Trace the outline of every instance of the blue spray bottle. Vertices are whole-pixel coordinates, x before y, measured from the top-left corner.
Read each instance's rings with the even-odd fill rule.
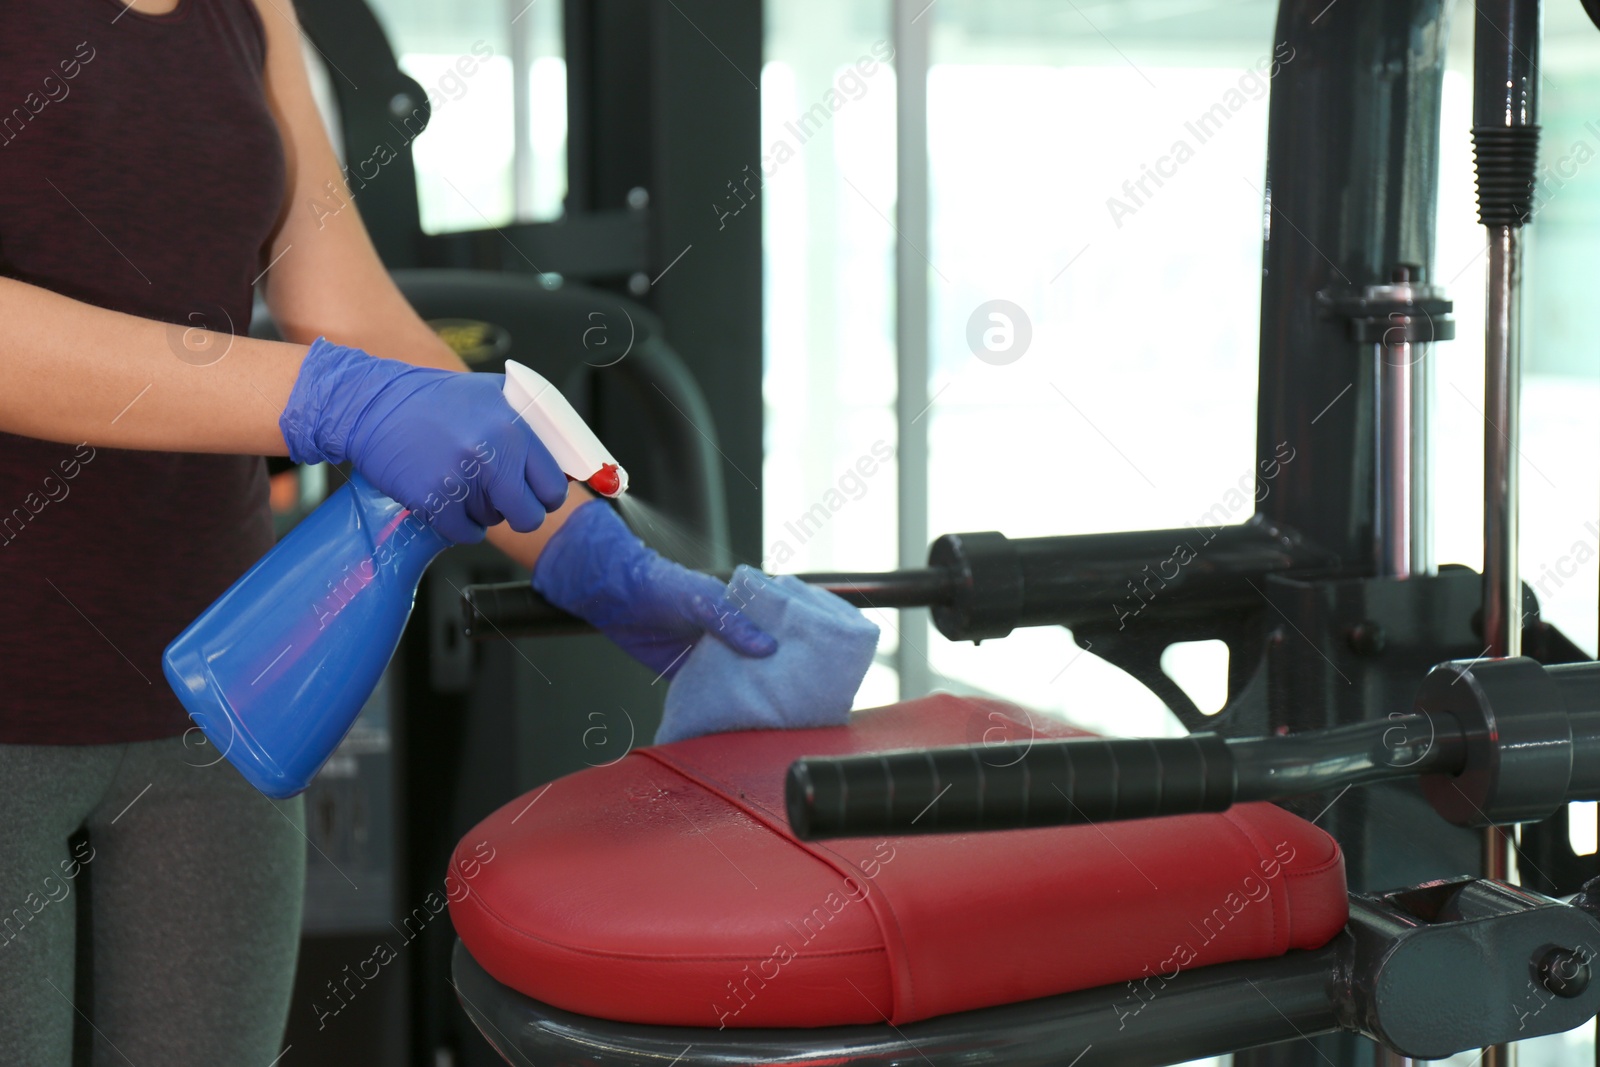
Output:
[[[303,791],[349,730],[396,649],[425,568],[448,544],[429,524],[355,475],[255,564],[166,648],[162,664],[169,684],[209,741],[259,790],[272,798],[286,798]],[[563,396],[540,375],[518,363],[507,362],[504,394],[569,477],[586,483],[606,497],[626,490],[627,476]]]

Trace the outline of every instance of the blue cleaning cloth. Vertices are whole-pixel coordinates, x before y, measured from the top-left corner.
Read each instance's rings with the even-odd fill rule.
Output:
[[[846,724],[854,698],[872,661],[879,636],[879,627],[838,596],[789,576],[771,577],[752,567],[739,566],[728,587],[728,598],[749,620],[777,639],[777,652],[762,659],[739,654],[720,640],[700,638],[669,686],[663,719],[654,741],[657,745],[711,733],[739,730],[805,728]]]

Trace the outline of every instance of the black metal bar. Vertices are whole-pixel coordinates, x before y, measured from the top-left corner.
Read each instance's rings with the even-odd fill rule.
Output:
[[[1229,746],[1236,760],[1239,800],[1272,800],[1324,790],[1433,773],[1452,774],[1466,763],[1466,743],[1461,726],[1448,714],[1428,715],[1409,713],[1367,722],[1300,734],[1231,740]]]
[[[760,213],[749,211],[723,228],[707,204],[759,163],[763,153],[759,83],[763,63],[765,7],[750,0],[677,0],[673,3],[639,3],[631,28],[650,26],[649,93],[639,103],[650,122],[646,139],[609,139],[610,173],[621,177],[630,160],[648,152],[650,175],[644,185],[649,193],[653,267],[646,302],[661,316],[665,331],[704,391],[713,423],[697,429],[713,436],[724,463],[730,542],[736,559],[762,559],[770,544],[763,539],[760,478],[764,454],[762,383],[764,267]]]
[[[1522,225],[1530,215],[1534,182],[1538,129],[1538,94],[1541,3],[1537,0],[1478,0],[1475,6],[1473,135],[1478,154],[1480,222],[1485,225]]]
[[[785,800],[792,829],[802,839],[887,834],[948,833],[1074,824],[1224,810],[1235,803],[1278,800],[1357,785],[1416,778],[1434,811],[1456,826],[1479,827],[1542,820],[1568,801],[1600,799],[1600,662],[1549,666],[1519,658],[1444,662],[1430,671],[1416,695],[1412,713],[1293,735],[1226,739],[1210,732],[1172,739],[1034,738],[1019,742],[798,759],[790,766]]]
[[[757,1029],[642,1026],[577,1015],[528,998],[494,981],[458,942],[453,965],[462,1007],[508,1062],[524,1067],[605,1063],[606,1067],[748,1067],[753,1064],[826,1063],[844,1067],[880,1067],[917,1062],[957,1065],[1004,1064],[1009,1067],[1156,1067],[1229,1052],[1240,1048],[1330,1032],[1336,1027],[1333,1000],[1345,940],[1339,939],[1324,948],[1271,959],[1224,964],[1036,1000],[937,1017],[892,1028],[886,1025],[841,1026],[815,1029]]]
[[[859,608],[903,608],[924,606],[943,601],[951,595],[954,577],[944,568],[931,568],[878,573],[827,572],[798,575],[806,583],[821,586]]]
[[[1256,522],[1240,525],[1088,535],[1011,539],[993,531],[945,536],[933,544],[929,568],[894,572],[798,575],[802,580],[825,587],[858,607],[891,608],[930,606],[941,633],[950,640],[979,640],[1003,636],[1018,626],[1113,624],[1130,616],[1174,618],[1206,617],[1261,605],[1260,592],[1251,584],[1269,573],[1312,573],[1333,564],[1332,558],[1283,531]],[[501,587],[466,589],[467,636],[477,639],[580,633],[583,629],[520,582]]]
[[[940,536],[929,549],[930,566],[949,568],[958,576],[951,601],[933,604],[935,626],[950,640],[980,640],[1003,637],[1018,626],[1120,624],[1131,618],[1213,616],[1223,612],[1260,605],[1260,593],[1249,584],[1270,573],[1314,573],[1334,566],[1338,560],[1290,532],[1258,521],[1242,524],[1119,533],[1010,539],[994,531]]]
[[[1449,26],[1444,0],[1388,0],[1348,7],[1288,2],[1280,4],[1274,44],[1276,71],[1271,90],[1265,192],[1268,225],[1263,250],[1257,460],[1270,463],[1286,445],[1296,457],[1259,505],[1259,512],[1340,556],[1350,577],[1373,573],[1372,383],[1364,346],[1349,338],[1345,322],[1319,313],[1317,294],[1352,292],[1387,281],[1395,263],[1417,263],[1432,278],[1435,243],[1440,103]]]
[[[1448,715],[1409,715],[1284,738],[1226,739],[1207,733],[1166,739],[1055,739],[832,757],[801,758],[791,766],[785,789],[790,826],[801,839],[889,834],[947,833],[1089,823],[1224,810],[1236,803],[1278,799],[1319,790],[1434,773],[1453,774],[1464,766],[1466,750],[1462,729]]]
[[[470,585],[463,592],[465,614],[464,631],[468,639],[481,640],[502,637],[556,636],[594,631],[590,624],[552,605],[524,582]],[[947,598],[954,579],[946,570],[930,569],[880,573],[820,573],[795,575],[804,582],[822,587],[860,608],[898,608],[927,605]]]
[[[652,309],[706,396],[705,419],[686,411],[681,420],[716,446],[724,471],[729,540],[738,559],[762,557],[759,473],[762,461],[762,274],[761,229],[758,210],[722,230],[706,205],[761,157],[759,88],[763,43],[763,6],[742,0],[679,0],[674,5],[637,0],[564,0],[569,123],[567,214],[572,217],[621,209],[644,198],[648,265],[627,278],[627,291]],[[584,270],[615,269],[628,257],[594,248],[597,261]],[[610,444],[616,430],[594,429]]]

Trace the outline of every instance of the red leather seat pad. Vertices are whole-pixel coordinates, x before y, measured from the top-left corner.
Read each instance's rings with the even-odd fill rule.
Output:
[[[519,798],[491,815],[463,839],[452,860],[451,918],[467,950],[499,982],[561,1009],[620,1021],[681,1026],[820,1026],[916,1019],[1135,979],[1147,990],[1189,968],[1319,946],[1337,934],[1347,918],[1342,856],[1328,834],[1270,804],[1242,805],[1221,814],[994,833],[798,842],[782,814],[786,768],[795,757],[1081,734],[1062,723],[998,702],[939,695],[854,715],[848,728],[721,734],[633,752],[613,764],[584,770]]]

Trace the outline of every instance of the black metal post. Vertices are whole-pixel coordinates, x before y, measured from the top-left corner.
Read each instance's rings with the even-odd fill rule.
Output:
[[[1352,571],[1372,573],[1372,378],[1342,319],[1320,313],[1318,293],[1341,294],[1389,281],[1395,263],[1420,264],[1428,272],[1434,259],[1440,99],[1448,31],[1444,0],[1412,0],[1350,5],[1284,0],[1280,8],[1275,48],[1290,56],[1273,82],[1270,104],[1261,316],[1258,460],[1270,461],[1285,440],[1299,452],[1292,473],[1262,504],[1262,513],[1341,556]]]
[[[1462,627],[1453,617],[1462,601],[1454,576],[1408,580],[1404,597],[1364,579],[1377,573],[1376,382],[1368,348],[1350,339],[1347,321],[1326,311],[1339,298],[1387,281],[1395,264],[1417,264],[1431,277],[1435,245],[1440,100],[1448,37],[1447,5],[1441,0],[1409,0],[1357,5],[1281,0],[1274,47],[1291,55],[1273,82],[1270,102],[1260,346],[1258,460],[1269,461],[1284,441],[1297,451],[1296,463],[1260,506],[1262,515],[1340,557],[1346,581],[1315,583],[1267,581],[1261,590],[1277,635],[1268,643],[1268,667],[1262,688],[1218,729],[1235,736],[1334,726],[1360,721],[1416,684],[1418,659],[1461,647]],[[1477,869],[1477,848],[1472,833],[1443,826],[1412,789],[1369,787],[1360,798],[1318,797],[1307,810],[1345,846],[1351,887],[1368,887],[1376,840],[1416,839],[1428,842],[1412,859],[1420,865],[1459,863],[1461,870]],[[1320,1056],[1347,1067],[1372,1064],[1375,1046],[1348,1034],[1315,1041]],[[1239,1067],[1272,1067],[1306,1062],[1307,1050],[1298,1043],[1237,1055]]]

